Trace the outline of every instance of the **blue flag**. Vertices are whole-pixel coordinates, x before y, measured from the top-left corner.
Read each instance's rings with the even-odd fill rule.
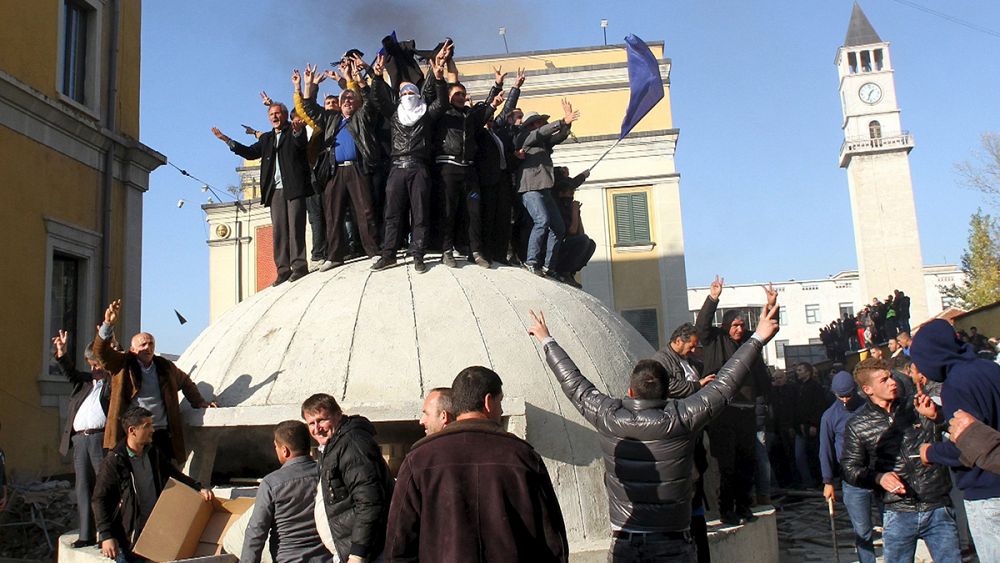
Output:
[[[625,39],[627,54],[627,61],[630,89],[630,98],[628,107],[622,123],[619,141],[627,136],[640,121],[664,96],[662,80],[659,70],[659,63],[647,45],[637,36],[630,34]]]

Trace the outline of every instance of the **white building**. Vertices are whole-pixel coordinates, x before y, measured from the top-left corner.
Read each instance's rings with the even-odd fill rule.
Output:
[[[784,345],[820,344],[819,331],[831,322],[848,314],[853,314],[871,302],[862,292],[857,271],[844,271],[825,279],[778,282],[773,283],[779,297],[781,330],[778,335],[765,349],[765,363],[780,368],[785,368]],[[930,314],[935,315],[951,304],[942,293],[942,288],[962,283],[965,274],[955,265],[924,266],[923,273],[924,283],[921,289],[925,292]],[[750,327],[754,326],[756,315],[765,303],[766,297],[761,284],[741,284],[724,287],[715,321],[717,325],[726,309],[750,309]],[[692,323],[709,293],[709,286],[688,288],[688,300]],[[913,311],[911,326],[917,326],[927,319]],[[907,288],[901,286],[902,291],[909,295]],[[879,297],[884,301],[887,295]]]

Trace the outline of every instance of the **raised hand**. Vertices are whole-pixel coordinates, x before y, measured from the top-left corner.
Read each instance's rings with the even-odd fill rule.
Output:
[[[303,74],[303,78],[306,83],[312,83],[314,70],[315,67],[307,63]]]
[[[301,83],[302,77],[298,68],[295,69],[293,69],[291,80],[295,87],[296,91],[299,91],[301,87]]]
[[[503,87],[505,76],[508,74],[505,72],[501,72],[502,68],[502,64],[501,66],[493,67],[495,74],[495,82],[498,86]]]
[[[545,320],[544,313],[540,310],[537,315],[533,310],[529,310],[529,313],[533,321],[533,325],[529,328],[528,333],[536,338],[540,342],[542,342],[551,335],[550,334]]]
[[[104,322],[110,326],[114,326],[118,319],[121,308],[121,300],[119,299],[111,302],[105,311]]]
[[[64,330],[60,329],[55,337],[52,338],[52,342],[55,347],[55,354],[56,358],[61,358],[67,351],[68,333]]]
[[[380,76],[384,73],[385,63],[385,57],[383,54],[379,54],[376,58],[374,65],[372,67],[372,72],[376,75]]]
[[[776,318],[779,308],[776,304],[772,305],[766,304],[763,309],[755,334],[762,339],[765,344],[770,341],[779,330],[779,324]]]
[[[364,70],[370,68],[369,66],[363,59],[360,55],[354,54],[352,57],[352,61],[359,70]]]
[[[521,88],[525,80],[525,69],[522,67],[517,70],[515,85],[516,88]]]
[[[220,140],[227,144],[230,142],[230,138],[224,134],[216,127],[212,127],[211,130],[214,135]]]
[[[572,105],[565,97],[562,101],[562,105],[564,113],[564,117],[563,119],[564,123],[568,125],[580,118],[580,112],[573,109]]]
[[[325,70],[324,73],[325,77],[330,79],[336,82],[340,81],[341,77],[334,68],[330,70]]]
[[[492,100],[491,104],[494,109],[499,108],[503,104],[505,97],[503,92],[501,91]]]
[[[263,105],[268,106],[268,107],[272,104],[272,100],[266,92],[267,91],[260,91],[260,96],[262,100]]]
[[[770,283],[766,286],[762,286],[765,292],[767,297],[767,303],[773,307],[777,300],[778,295],[776,290],[773,287],[773,283],[768,282]]]
[[[710,286],[710,295],[714,300],[718,301],[724,286],[724,279],[717,275],[714,280]]]

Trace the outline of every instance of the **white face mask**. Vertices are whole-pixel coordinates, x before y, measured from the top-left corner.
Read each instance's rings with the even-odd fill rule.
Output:
[[[414,125],[425,114],[427,107],[423,97],[418,95],[407,95],[401,97],[399,105],[397,109],[397,116],[399,120],[403,125],[410,126]]]

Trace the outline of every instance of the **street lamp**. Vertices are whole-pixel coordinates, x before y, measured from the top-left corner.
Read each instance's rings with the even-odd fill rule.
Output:
[[[505,53],[509,54],[509,50],[508,45],[506,38],[506,32],[507,30],[505,26],[500,26],[498,29],[498,34],[502,37],[504,44],[505,49]]]
[[[604,45],[607,46],[607,34],[608,20],[606,19],[601,19],[600,22],[600,27],[602,28],[604,39]]]

